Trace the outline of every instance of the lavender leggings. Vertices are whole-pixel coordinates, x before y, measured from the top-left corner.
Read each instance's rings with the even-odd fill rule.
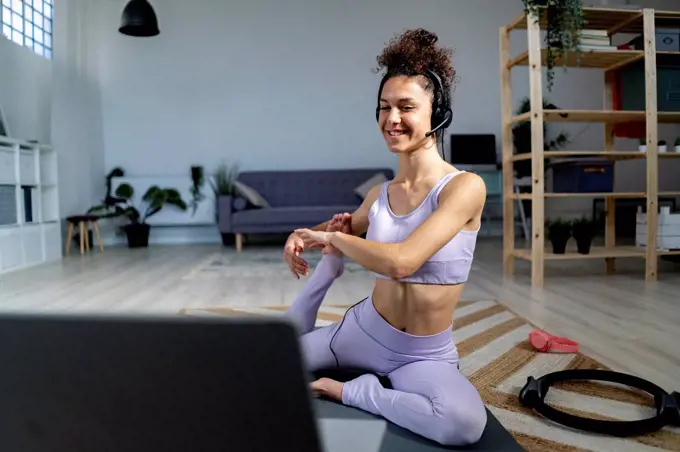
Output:
[[[343,258],[331,255],[324,255],[301,292],[294,301],[287,314],[296,323],[302,334],[301,344],[308,371],[333,368],[359,368],[389,378],[394,389],[385,389],[375,375],[368,373],[343,384],[342,404],[356,407],[382,417],[415,433],[445,445],[468,445],[479,441],[485,427],[487,419],[485,407],[476,389],[458,370],[458,354],[449,329],[437,334],[428,336],[414,336],[395,329],[376,311],[370,296],[349,310],[342,321],[322,328],[314,329],[317,313],[325,295],[333,282],[343,272]]]

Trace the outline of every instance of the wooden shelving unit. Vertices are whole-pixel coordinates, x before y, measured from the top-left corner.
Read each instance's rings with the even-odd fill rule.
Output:
[[[605,85],[603,110],[543,110],[542,73],[547,53],[539,33],[548,26],[544,8],[536,18],[523,14],[509,24],[500,28],[499,33],[502,118],[503,204],[504,270],[505,274],[513,274],[515,258],[530,260],[532,267],[532,286],[542,286],[544,282],[544,264],[546,260],[581,259],[604,259],[608,274],[615,272],[615,259],[634,257],[646,259],[646,281],[657,280],[658,256],[664,254],[680,254],[680,251],[657,251],[658,196],[680,196],[680,192],[658,192],[658,168],[660,159],[680,158],[678,153],[658,153],[658,123],[680,123],[680,112],[657,111],[657,88],[656,75],[657,61],[680,61],[680,52],[656,52],[655,31],[657,27],[680,27],[680,12],[643,9],[583,8],[586,21],[585,29],[605,29],[610,36],[619,33],[638,33],[644,35],[644,50],[582,50],[578,58],[574,51],[555,63],[555,70],[564,64],[572,68],[599,68],[603,70]],[[646,159],[646,193],[549,193],[544,190],[544,159],[594,157],[613,160]],[[567,253],[555,255],[546,248],[544,230],[544,208],[546,198],[594,197],[605,198],[605,247],[592,249],[590,254]],[[545,122],[592,122],[605,124],[605,145],[603,150],[581,151],[544,151],[543,126]],[[647,198],[647,247],[615,246],[615,198]],[[639,60],[644,61],[645,75],[646,109],[641,111],[613,110],[613,72]],[[614,151],[614,125],[623,123],[646,123],[647,153]],[[519,115],[512,115],[511,69],[517,66],[529,66],[530,112]],[[532,200],[531,248],[518,250],[515,245],[515,221],[514,202],[518,199]],[[514,194],[514,162],[531,159],[532,165],[532,192],[527,194]],[[531,121],[531,153],[513,155],[512,126],[519,121]],[[528,50],[515,57],[510,55],[510,32],[521,29],[527,32]]]

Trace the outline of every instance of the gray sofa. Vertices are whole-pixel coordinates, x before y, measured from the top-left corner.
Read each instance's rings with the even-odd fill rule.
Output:
[[[238,194],[232,198],[222,198],[219,202],[219,229],[222,234],[236,234],[236,249],[241,251],[244,234],[289,233],[298,228],[314,226],[327,220],[337,213],[354,211],[361,203],[368,186],[394,178],[393,170],[388,168],[362,168],[361,169],[317,170],[263,171],[242,172],[238,177],[237,188]]]

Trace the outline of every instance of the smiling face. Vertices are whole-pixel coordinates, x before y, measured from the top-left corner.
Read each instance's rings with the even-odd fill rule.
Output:
[[[431,128],[432,94],[424,89],[425,83],[421,77],[396,76],[387,80],[383,87],[380,97],[378,124],[389,150],[394,153],[407,153],[420,149],[435,137],[426,138],[425,135]]]

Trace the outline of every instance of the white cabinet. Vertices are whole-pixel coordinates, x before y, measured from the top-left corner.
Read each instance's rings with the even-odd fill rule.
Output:
[[[55,221],[55,222],[42,224],[43,231],[42,235],[44,240],[44,261],[50,261],[58,259],[62,257],[61,234],[61,229],[59,223]]]
[[[38,157],[38,150],[20,150],[19,166],[20,182],[22,186],[26,185],[31,186],[39,184],[39,182],[36,171],[36,161]]]
[[[15,151],[13,148],[4,146],[0,143],[0,185],[9,184],[15,185],[17,181],[16,178]]]
[[[56,151],[47,145],[32,143],[0,136],[0,273],[61,258],[61,234]]]
[[[22,228],[16,227],[9,227],[4,229],[0,229],[0,271],[6,271],[16,269],[24,264],[22,244],[21,236]]]

